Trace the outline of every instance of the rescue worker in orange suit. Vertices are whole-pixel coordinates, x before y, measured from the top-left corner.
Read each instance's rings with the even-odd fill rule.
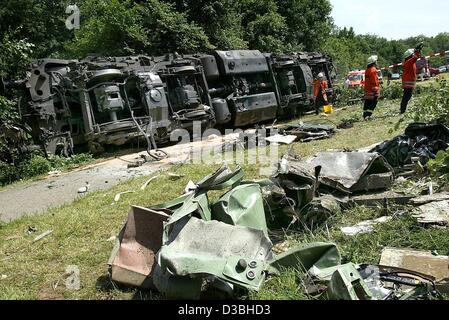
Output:
[[[378,71],[376,67],[378,59],[378,56],[374,55],[369,57],[367,63],[367,68],[365,72],[364,100],[363,118],[366,120],[372,117],[372,115],[377,105],[380,93],[380,83],[378,73]]]
[[[319,73],[314,81],[313,88],[314,88],[315,110],[317,116],[320,112],[320,108],[328,104],[328,100],[327,96],[326,89],[328,89],[328,84],[326,80],[323,78],[325,78],[323,73]]]
[[[423,47],[423,44],[419,44],[415,49],[409,49],[404,53],[403,72],[402,79],[403,97],[401,103],[401,109],[400,111],[402,115],[406,112],[408,104],[412,96],[413,92],[416,87],[417,71],[416,63],[421,56],[421,51]]]

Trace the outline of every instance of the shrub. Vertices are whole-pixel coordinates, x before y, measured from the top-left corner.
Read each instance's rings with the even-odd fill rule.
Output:
[[[52,156],[47,159],[41,155],[36,154],[29,159],[25,159],[19,164],[9,164],[6,162],[0,160],[0,185],[5,185],[24,178],[30,178],[44,174],[45,174],[53,170],[59,170],[70,169],[93,160],[92,154],[78,154],[67,158],[56,156]]]
[[[430,160],[427,165],[431,175],[438,180],[440,185],[445,186],[449,185],[449,150],[445,150],[447,151],[439,151],[436,156],[435,160]]]
[[[363,88],[351,89],[344,88],[340,87],[336,87],[334,91],[335,93],[334,100],[334,104],[337,106],[346,106],[351,103],[356,103],[362,101],[363,95]]]
[[[428,167],[431,173],[434,175],[448,174],[449,172],[449,151],[439,151],[436,156],[437,157],[433,160],[429,160]]]
[[[75,167],[79,165],[87,162],[92,161],[93,158],[91,154],[86,154],[82,153],[84,154],[79,154],[73,155],[69,157],[51,156],[48,159],[53,171],[54,170],[69,169]]]
[[[0,185],[4,185],[12,183],[14,181],[18,180],[20,176],[20,173],[17,167],[13,165],[11,165],[2,161],[0,161]]]
[[[381,94],[384,98],[393,100],[402,98],[403,92],[402,86],[400,82],[392,82],[390,85],[385,88],[382,89]]]
[[[80,154],[73,155],[69,158],[65,158],[69,160],[69,165],[76,165],[88,162],[93,160],[93,156],[91,154],[87,153],[84,153]]]
[[[448,125],[449,121],[448,112],[449,114],[449,87],[446,83],[442,82],[440,84],[428,87],[424,89],[420,89],[421,94],[415,104],[410,107],[407,117],[412,120],[418,122],[424,122],[428,123],[433,122],[439,122]]]
[[[29,178],[43,174],[45,174],[52,170],[52,168],[50,162],[46,158],[39,155],[35,156],[34,156],[28,161],[22,165],[22,177],[27,178]]]

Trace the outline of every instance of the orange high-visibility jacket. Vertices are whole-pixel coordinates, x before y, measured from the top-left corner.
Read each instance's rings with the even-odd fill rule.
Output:
[[[365,85],[364,89],[365,95],[365,100],[374,100],[379,98],[380,92],[380,83],[378,75],[378,71],[374,65],[366,69],[365,74]]]
[[[414,55],[403,63],[402,88],[407,89],[405,88],[414,89],[416,88],[416,82],[417,76],[416,74],[417,70],[416,63],[417,61],[420,57],[419,53],[415,53]]]
[[[317,98],[320,92],[321,92],[323,97],[325,101],[327,101],[327,97],[326,90],[328,87],[327,81],[317,79],[316,81],[315,79],[313,84],[314,90],[314,95],[315,99]]]

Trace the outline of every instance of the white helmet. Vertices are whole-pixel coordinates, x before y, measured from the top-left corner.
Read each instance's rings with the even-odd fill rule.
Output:
[[[318,79],[324,79],[325,75],[324,77],[324,73],[320,72],[317,76]]]
[[[377,55],[374,55],[370,56],[367,60],[367,65],[371,65],[372,64],[377,63],[378,59],[378,56]]]
[[[404,54],[404,59],[405,59],[411,56],[415,53],[415,50],[413,49],[408,49]]]

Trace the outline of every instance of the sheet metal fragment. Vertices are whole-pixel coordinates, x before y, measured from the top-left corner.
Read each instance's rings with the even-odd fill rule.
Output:
[[[111,276],[112,280],[128,285],[145,288],[154,288],[152,281],[152,273],[156,262],[154,257],[162,245],[163,223],[168,220],[168,215],[162,212],[136,206],[132,206],[128,219],[121,231],[114,249],[108,263],[110,267]]]
[[[157,278],[155,278],[155,286],[162,292],[173,294],[182,294],[175,290],[169,290],[173,284],[172,280],[176,282],[181,277],[201,279],[205,276],[212,276],[235,285],[249,289],[258,290],[265,278],[265,263],[272,258],[272,244],[262,231],[245,227],[235,226],[216,221],[206,221],[192,217],[176,224],[180,230],[171,233],[168,240],[160,250],[157,269]]]

